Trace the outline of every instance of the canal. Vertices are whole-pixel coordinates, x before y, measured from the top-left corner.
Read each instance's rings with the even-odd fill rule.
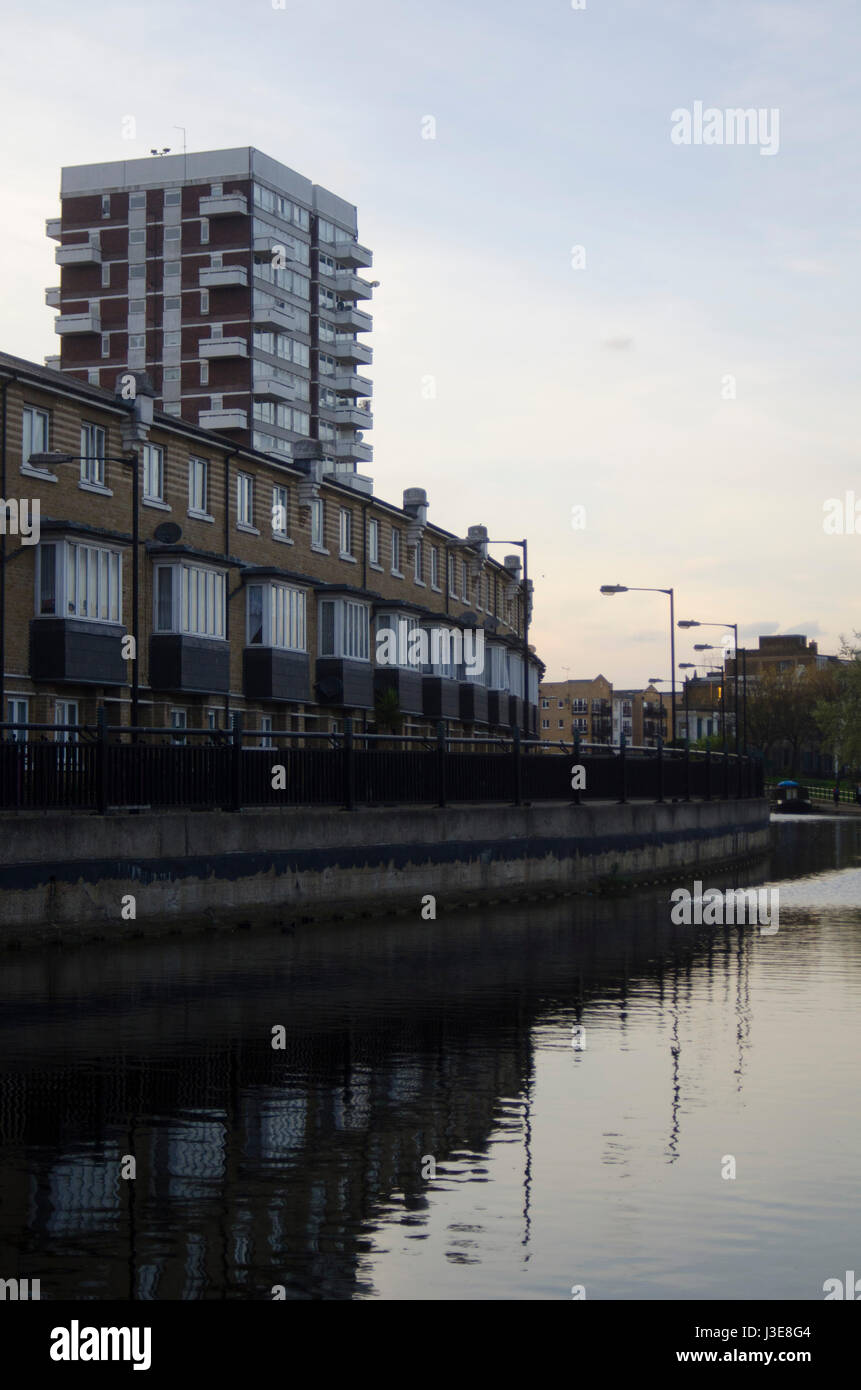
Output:
[[[776,885],[780,891],[780,930],[671,925],[668,885],[625,897],[544,900],[448,915],[441,901],[436,922],[415,916],[298,929],[292,934],[240,933],[4,954],[0,1036],[0,1277],[40,1278],[42,1298],[237,1299],[304,1298],[559,1299],[639,1299],[822,1300],[824,1280],[861,1267],[857,1037],[861,1003],[861,818],[774,818],[770,857],[732,880],[708,875],[705,886]]]

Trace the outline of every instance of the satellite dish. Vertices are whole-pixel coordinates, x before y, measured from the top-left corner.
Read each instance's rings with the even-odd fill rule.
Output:
[[[154,535],[155,539],[161,543],[166,544],[173,544],[180,540],[182,533],[182,529],[178,524],[171,522],[163,522],[155,528]]]

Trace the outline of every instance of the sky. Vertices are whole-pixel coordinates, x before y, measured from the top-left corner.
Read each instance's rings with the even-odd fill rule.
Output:
[[[807,4],[721,0],[543,0],[362,0],[261,0],[68,6],[53,0],[26,9],[5,0],[0,263],[4,350],[38,362],[58,349],[43,291],[59,279],[43,220],[58,213],[61,166],[146,156],[152,147],[197,150],[253,145],[358,206],[360,241],[374,250],[374,389],[373,474],[377,495],[397,502],[406,486],[426,487],[432,520],[461,535],[478,522],[502,542],[527,536],[535,596],[532,638],[552,680],[603,675],[623,688],[670,676],[668,602],[658,592],[601,597],[601,583],[675,589],[677,618],[736,622],[749,645],[761,634],[803,632],[830,653],[855,631],[861,528],[853,529],[854,490],[861,497],[857,434],[859,193],[857,57],[861,15],[852,0]],[[761,112],[745,143],[727,141],[727,109]],[[678,632],[676,662],[695,660],[691,643],[722,637]]]

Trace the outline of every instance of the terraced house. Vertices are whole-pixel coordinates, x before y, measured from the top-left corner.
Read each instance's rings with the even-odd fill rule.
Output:
[[[432,733],[440,720],[455,734],[536,732],[540,661],[524,640],[528,594],[518,556],[490,559],[485,527],[474,525],[463,539],[430,522],[425,490],[409,487],[398,506],[374,497],[370,478],[330,470],[320,440],[294,441],[294,458],[283,460],[154,408],[153,388],[143,374],[120,372],[115,391],[0,353],[3,526],[0,540],[0,650],[6,721],[90,725],[103,704],[109,724],[183,728],[227,729],[234,714],[265,743],[280,730],[338,731],[346,714],[361,728],[373,729],[380,702],[405,732]],[[480,635],[481,660],[468,662],[457,646],[432,642],[434,631]],[[384,663],[378,660],[380,632],[399,634]],[[19,523],[36,501],[39,511],[29,537]],[[410,640],[423,629],[427,643]]]

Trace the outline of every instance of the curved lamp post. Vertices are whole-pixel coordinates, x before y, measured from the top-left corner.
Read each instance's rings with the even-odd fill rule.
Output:
[[[648,587],[615,585],[601,585],[600,592],[607,597],[620,593],[633,592],[658,592],[668,596],[670,603],[670,642],[671,674],[670,742],[675,742],[675,699],[676,695],[675,672],[675,658],[674,635],[675,630],[674,611],[674,588],[669,589]]]

